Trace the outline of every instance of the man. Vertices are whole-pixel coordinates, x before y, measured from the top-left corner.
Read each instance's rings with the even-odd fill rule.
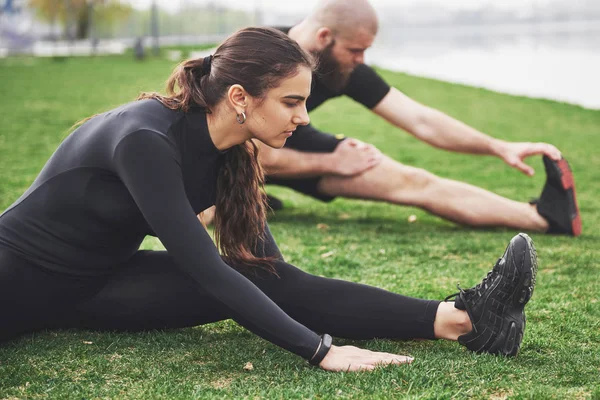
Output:
[[[373,146],[354,139],[347,139],[318,131],[313,125],[299,126],[284,148],[276,150],[261,146],[261,161],[267,173],[267,183],[285,186],[324,201],[330,201],[337,196],[374,200],[419,207],[443,218],[465,225],[477,227],[498,226],[524,230],[566,234],[576,236],[581,233],[581,223],[576,201],[572,174],[566,161],[556,147],[545,143],[512,143],[490,137],[438,111],[414,101],[395,88],[390,88],[374,70],[364,64],[364,54],[374,41],[378,27],[378,21],[374,10],[367,0],[325,0],[318,5],[308,17],[292,28],[282,30],[319,59],[319,71],[313,78],[313,88],[306,107],[311,111],[330,98],[346,95],[359,102],[384,119],[434,147],[457,152],[495,156],[528,175],[533,175],[533,169],[522,161],[525,157],[543,154],[547,175],[547,181],[539,200],[529,203],[513,201],[472,185],[438,177],[425,170],[404,165],[384,155]],[[271,197],[270,201],[274,209],[281,208],[281,201]]]

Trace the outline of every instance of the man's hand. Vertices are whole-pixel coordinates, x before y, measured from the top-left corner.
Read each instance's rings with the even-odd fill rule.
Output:
[[[524,163],[524,159],[533,155],[545,155],[556,161],[562,158],[561,152],[554,146],[550,144],[544,143],[516,142],[501,142],[497,145],[496,154],[509,165],[520,170],[524,173],[530,176],[534,176],[534,169],[528,165]]]
[[[338,144],[334,152],[330,156],[330,167],[331,173],[335,175],[350,176],[357,175],[379,164],[382,159],[382,154],[375,146],[368,144],[356,139],[349,138]]]
[[[347,139],[338,143],[334,151],[330,153],[316,152],[304,152],[286,148],[274,149],[255,141],[260,148],[259,160],[268,175],[296,178],[311,177],[327,175],[352,176],[359,174],[379,164],[383,157],[380,151],[373,146],[355,139]]]

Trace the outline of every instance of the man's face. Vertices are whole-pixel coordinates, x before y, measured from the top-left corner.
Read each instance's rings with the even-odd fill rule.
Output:
[[[351,73],[359,64],[364,63],[364,53],[373,43],[375,35],[363,27],[346,35],[337,35],[333,40],[331,44],[321,51],[315,53],[319,61],[318,71],[322,76],[325,83],[331,90],[338,92],[344,87],[348,80]]]
[[[335,38],[335,42],[332,48],[332,54],[339,64],[343,72],[351,71],[364,61],[364,53],[372,44],[375,38],[374,34],[363,28],[362,28],[350,33],[347,37],[343,35],[339,35]]]

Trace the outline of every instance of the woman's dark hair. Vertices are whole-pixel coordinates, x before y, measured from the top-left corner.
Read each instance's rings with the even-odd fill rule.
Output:
[[[238,83],[254,98],[263,99],[268,90],[277,87],[283,79],[295,76],[302,65],[314,70],[313,58],[283,32],[269,28],[246,28],[233,34],[220,45],[212,56],[212,61],[201,58],[184,61],[174,70],[167,83],[167,97],[154,93],[140,95],[138,99],[155,98],[170,109],[186,111],[193,107],[203,107],[208,114],[225,96],[230,86]],[[215,227],[215,240],[222,253],[232,265],[261,267],[273,272],[272,259],[265,257],[259,249],[265,238],[266,210],[266,196],[264,192],[264,173],[258,161],[258,149],[252,140],[232,147],[225,155],[225,161],[219,175],[217,187]]]

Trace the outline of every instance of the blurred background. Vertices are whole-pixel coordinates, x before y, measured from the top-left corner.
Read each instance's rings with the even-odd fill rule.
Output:
[[[371,0],[380,18],[380,32],[372,49],[367,52],[367,62],[390,70],[482,87],[507,93],[558,100],[596,109],[600,108],[600,0],[505,0],[501,1],[475,0]],[[145,54],[159,54],[158,47],[191,49],[216,43],[237,29],[251,25],[292,25],[300,21],[318,1],[312,0],[285,2],[274,0],[225,0],[217,1],[195,0],[0,0],[0,58],[22,55],[41,57],[58,57],[121,54],[130,49],[145,50]],[[166,54],[175,60],[183,54],[172,51]]]

